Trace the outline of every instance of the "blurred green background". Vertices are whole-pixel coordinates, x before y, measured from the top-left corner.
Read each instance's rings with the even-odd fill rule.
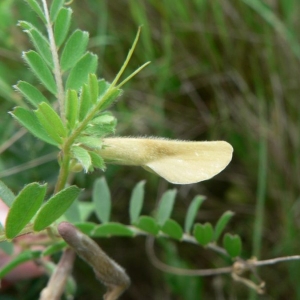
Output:
[[[117,136],[157,136],[188,140],[226,140],[234,146],[234,159],[226,170],[211,180],[197,184],[176,187],[178,192],[173,218],[182,223],[189,203],[196,194],[208,196],[197,217],[198,222],[215,222],[225,210],[233,210],[236,214],[227,231],[238,234],[243,238],[244,259],[254,255],[261,259],[298,254],[300,247],[300,183],[300,107],[299,103],[300,47],[300,2],[296,0],[168,0],[74,1],[71,5],[74,13],[73,27],[91,32],[89,49],[99,56],[99,76],[111,81],[122,64],[131,45],[139,25],[143,25],[140,41],[127,70],[128,74],[149,59],[152,63],[125,86],[123,96],[111,110],[118,119]],[[30,20],[37,25],[40,21],[22,0],[0,0],[0,179],[17,192],[24,184],[35,181],[55,183],[58,168],[55,149],[38,141],[20,128],[7,112],[17,105],[25,105],[20,96],[11,87],[20,79],[40,86],[21,59],[21,52],[32,48],[24,33],[16,26],[17,20]],[[248,288],[231,280],[230,276],[199,278],[167,275],[153,268],[146,255],[144,238],[132,239],[117,238],[98,241],[108,253],[126,268],[132,280],[132,286],[121,299],[245,299],[252,296]],[[105,174],[113,195],[113,220],[128,223],[128,199],[136,182],[146,178],[146,203],[143,213],[151,213],[164,190],[175,186],[141,169],[109,166]],[[300,263],[292,262],[259,268],[259,275],[266,283],[266,293],[258,299],[300,299]],[[159,244],[156,250],[161,259],[170,264],[191,268],[207,268],[223,266],[225,261],[212,252],[193,245],[165,242]],[[77,299],[99,299],[105,289],[94,279],[92,271],[78,259],[74,271],[78,286]],[[23,282],[11,289],[2,292],[1,299],[35,299],[46,281],[44,277],[33,281]],[[74,181],[85,189],[84,198],[90,199],[93,181],[103,174],[99,171],[93,174],[77,175]]]

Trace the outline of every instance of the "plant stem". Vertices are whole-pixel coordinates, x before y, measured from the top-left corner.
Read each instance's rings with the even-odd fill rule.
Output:
[[[62,78],[59,61],[57,49],[55,42],[54,34],[53,33],[52,26],[46,0],[42,0],[46,22],[47,20],[46,26],[48,34],[50,46],[51,51],[54,65],[54,67],[53,71],[57,87],[57,97],[59,105],[59,109],[60,115],[64,124],[66,123],[65,111],[64,94],[64,89],[63,85]]]

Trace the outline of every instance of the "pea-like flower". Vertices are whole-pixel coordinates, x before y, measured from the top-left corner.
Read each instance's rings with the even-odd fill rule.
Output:
[[[231,145],[224,141],[199,142],[172,140],[153,138],[105,138],[103,142],[104,144],[103,148],[98,153],[109,163],[133,166],[141,166],[147,170],[152,172],[162,177],[173,184],[188,184],[200,182],[211,178],[223,170],[228,165],[232,158],[233,149]]]

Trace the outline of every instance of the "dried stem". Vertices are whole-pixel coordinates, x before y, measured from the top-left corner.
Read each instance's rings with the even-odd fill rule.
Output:
[[[64,292],[68,277],[70,274],[72,270],[75,257],[75,253],[73,249],[68,248],[64,251],[62,256],[56,269],[53,273],[49,281],[48,282],[47,287],[43,289],[40,295],[40,300],[60,300],[62,295]]]
[[[58,232],[67,243],[74,249],[76,253],[92,267],[95,273],[97,279],[104,283],[107,287],[107,292],[104,296],[104,300],[116,300],[125,290],[130,285],[130,280],[126,273],[124,269],[120,266],[105,253],[98,245],[98,244],[86,235],[79,231],[76,227],[71,224],[67,222],[63,222],[58,225]]]

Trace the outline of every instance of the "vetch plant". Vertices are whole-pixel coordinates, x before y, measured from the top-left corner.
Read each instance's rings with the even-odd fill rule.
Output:
[[[179,274],[204,276],[228,273],[232,274],[233,279],[240,281],[259,292],[263,291],[263,282],[257,284],[241,276],[245,271],[254,270],[256,266],[278,262],[281,258],[270,261],[242,260],[241,256],[242,244],[239,236],[226,233],[223,237],[223,247],[218,245],[227,224],[234,214],[229,211],[224,213],[214,227],[211,223],[195,224],[196,215],[205,197],[196,196],[190,205],[186,215],[184,227],[171,218],[177,190],[169,190],[164,193],[154,215],[148,216],[141,215],[144,198],[144,182],[139,182],[133,190],[129,208],[130,225],[110,221],[111,209],[111,199],[109,187],[103,177],[95,182],[91,204],[79,201],[81,189],[71,183],[72,174],[79,171],[90,172],[97,168],[104,170],[109,163],[132,166],[139,166],[162,177],[173,184],[190,184],[210,179],[224,169],[231,161],[233,149],[230,144],[224,141],[202,142],[183,141],[154,138],[133,138],[113,137],[117,121],[108,110],[121,95],[123,85],[147,65],[147,62],[121,81],[121,77],[132,55],[140,34],[140,29],[124,63],[114,80],[110,83],[96,77],[97,56],[86,50],[88,42],[88,33],[77,29],[69,35],[72,11],[62,0],[53,0],[49,9],[46,0],[25,0],[32,9],[36,12],[45,28],[45,32],[27,21],[20,21],[19,25],[29,37],[35,49],[23,53],[24,60],[50,96],[44,96],[37,87],[25,81],[19,81],[14,88],[28,101],[30,108],[18,106],[11,112],[12,116],[34,136],[58,149],[59,172],[54,190],[50,190],[46,183],[33,182],[28,184],[15,196],[5,184],[0,181],[0,197],[9,208],[0,236],[0,241],[17,242],[19,237],[28,234],[36,236],[44,248],[36,250],[32,248],[30,243],[17,255],[0,270],[0,278],[4,278],[11,270],[26,261],[35,260],[51,275],[48,284],[41,293],[40,299],[59,299],[64,292],[70,299],[76,293],[76,286],[70,274],[76,253],[93,268],[96,277],[108,287],[104,299],[110,300],[117,299],[130,284],[130,280],[124,269],[106,254],[92,239],[98,237],[124,236],[130,238],[140,235],[147,236],[148,242],[147,252],[154,265],[164,271]],[[156,236],[179,241],[197,244],[220,254],[232,262],[231,266],[216,269],[202,270],[184,270],[171,267],[161,262],[154,253],[153,243]],[[64,253],[56,266],[46,258],[60,252]],[[87,221],[91,211],[95,211],[100,224]]]

